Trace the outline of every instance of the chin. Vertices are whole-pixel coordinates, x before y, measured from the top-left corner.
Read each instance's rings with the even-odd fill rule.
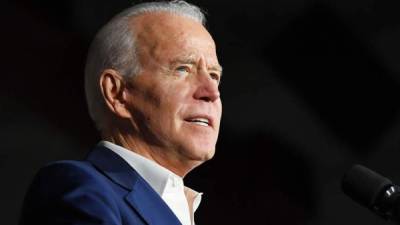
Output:
[[[187,169],[186,173],[190,172],[190,171],[199,166],[206,161],[210,160],[214,156],[215,152],[215,147],[212,148],[207,150],[203,149],[196,148],[194,149],[189,149],[187,148],[182,150],[180,154],[183,156],[183,163]]]
[[[215,154],[216,142],[215,138],[211,138],[207,140],[208,139],[204,138],[200,141],[198,137],[191,139],[193,138],[187,138],[187,136],[185,140],[180,142],[179,153],[183,158],[185,160],[195,162],[199,162],[195,164],[200,164],[205,161],[210,160],[214,155]]]
[[[215,153],[215,145],[211,145],[213,146],[198,146],[194,147],[187,151],[187,154],[191,160],[193,160],[203,162],[213,158],[213,157]]]

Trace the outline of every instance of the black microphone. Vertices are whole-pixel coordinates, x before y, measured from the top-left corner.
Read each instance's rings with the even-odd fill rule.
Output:
[[[354,165],[344,176],[342,180],[342,189],[344,193],[358,203],[368,208],[385,219],[394,221],[400,225],[400,187],[394,184],[387,178],[361,165]]]

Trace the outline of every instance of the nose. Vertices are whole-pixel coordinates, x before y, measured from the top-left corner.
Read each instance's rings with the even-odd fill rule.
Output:
[[[218,82],[210,76],[210,75],[206,69],[202,69],[198,75],[196,90],[194,94],[194,98],[200,100],[207,102],[213,102],[219,99],[220,98],[220,94],[218,86]]]

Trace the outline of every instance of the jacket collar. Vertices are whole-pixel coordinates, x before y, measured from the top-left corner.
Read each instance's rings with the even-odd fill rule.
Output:
[[[102,146],[98,146],[90,152],[87,157],[87,160],[106,175],[109,179],[123,187],[130,192],[125,196],[125,200],[136,210],[149,225],[181,225],[181,223],[171,210],[161,198],[139,174],[122,158],[107,148]]]
[[[97,168],[103,172],[110,179],[121,186],[130,191],[131,191],[140,177],[138,173],[124,160],[119,156],[110,150],[106,148],[101,146],[97,146],[88,154],[87,159],[90,162]]]

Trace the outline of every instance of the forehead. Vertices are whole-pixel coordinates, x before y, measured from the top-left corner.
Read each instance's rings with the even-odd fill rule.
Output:
[[[135,28],[135,39],[139,47],[138,52],[141,57],[149,57],[160,62],[188,57],[193,58],[204,58],[208,64],[218,64],[216,53],[215,44],[211,36],[201,23],[187,17],[166,12],[156,12],[154,13],[147,13],[139,16],[132,20],[132,24]]]

